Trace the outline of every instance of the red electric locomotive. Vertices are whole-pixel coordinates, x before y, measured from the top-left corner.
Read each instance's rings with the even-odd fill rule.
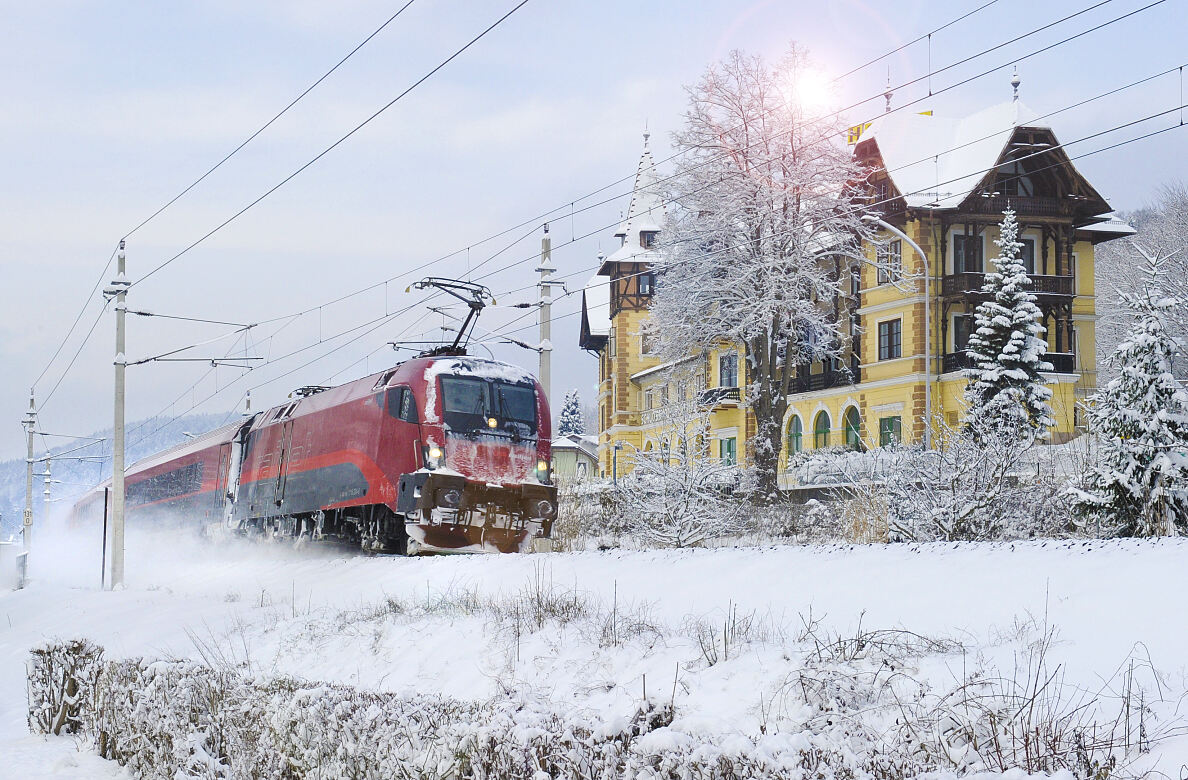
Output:
[[[135,464],[126,473],[126,503],[129,522],[167,517],[206,526],[220,525],[240,533],[351,540],[368,550],[406,554],[429,552],[528,551],[537,539],[549,537],[557,509],[556,487],[551,484],[551,416],[541,385],[531,375],[511,365],[458,354],[414,358],[383,372],[333,388],[303,388],[297,399],[221,428]],[[100,487],[75,505],[76,521],[90,520],[101,513],[104,491]],[[462,352],[456,344],[438,352]]]

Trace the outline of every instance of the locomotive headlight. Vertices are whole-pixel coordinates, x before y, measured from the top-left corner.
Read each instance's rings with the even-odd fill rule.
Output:
[[[441,467],[444,462],[444,453],[441,447],[433,445],[427,448],[425,454],[425,464],[428,469],[433,470]]]
[[[498,423],[497,419],[495,417],[491,417],[487,419],[487,423],[488,427],[493,429],[497,427]]]
[[[536,478],[538,482],[545,484],[550,484],[550,466],[549,461],[542,459],[537,461],[536,470]]]
[[[537,466],[537,471],[541,473],[547,473],[549,465],[547,461],[543,459],[538,461]]]
[[[437,447],[432,447],[429,451],[429,457],[434,460],[440,460],[443,454],[441,449]]]

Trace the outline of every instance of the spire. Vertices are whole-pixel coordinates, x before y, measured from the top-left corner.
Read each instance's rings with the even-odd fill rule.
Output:
[[[1017,102],[1019,98],[1018,90],[1022,80],[1018,77],[1017,66],[1015,66],[1013,76],[1010,82],[1013,88],[1013,101]]]
[[[658,187],[659,179],[650,148],[650,132],[646,130],[643,135],[644,146],[638,165],[630,202],[625,216],[621,216],[621,220],[614,236],[621,240],[616,250],[607,258],[607,262],[631,262],[636,263],[653,262],[652,254],[661,229],[664,216],[663,200]]]
[[[644,148],[639,162],[631,199],[626,218],[620,228],[620,232],[626,233],[643,229],[657,230],[663,215],[660,196],[656,191],[657,175],[649,144],[650,131],[644,130]]]
[[[886,102],[885,107],[885,113],[890,113],[891,109],[891,102],[893,95],[891,87],[890,67],[889,66],[885,91],[883,94]]]

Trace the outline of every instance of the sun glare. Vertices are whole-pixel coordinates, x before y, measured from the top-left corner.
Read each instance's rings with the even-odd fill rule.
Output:
[[[808,113],[818,112],[828,108],[832,99],[831,81],[820,71],[814,69],[801,71],[792,82],[790,99]]]

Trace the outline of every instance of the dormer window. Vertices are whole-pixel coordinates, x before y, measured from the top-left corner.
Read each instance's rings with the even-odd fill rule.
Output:
[[[658,235],[658,231],[641,231],[640,236],[640,244],[642,248],[649,249],[654,247],[657,241]]]

